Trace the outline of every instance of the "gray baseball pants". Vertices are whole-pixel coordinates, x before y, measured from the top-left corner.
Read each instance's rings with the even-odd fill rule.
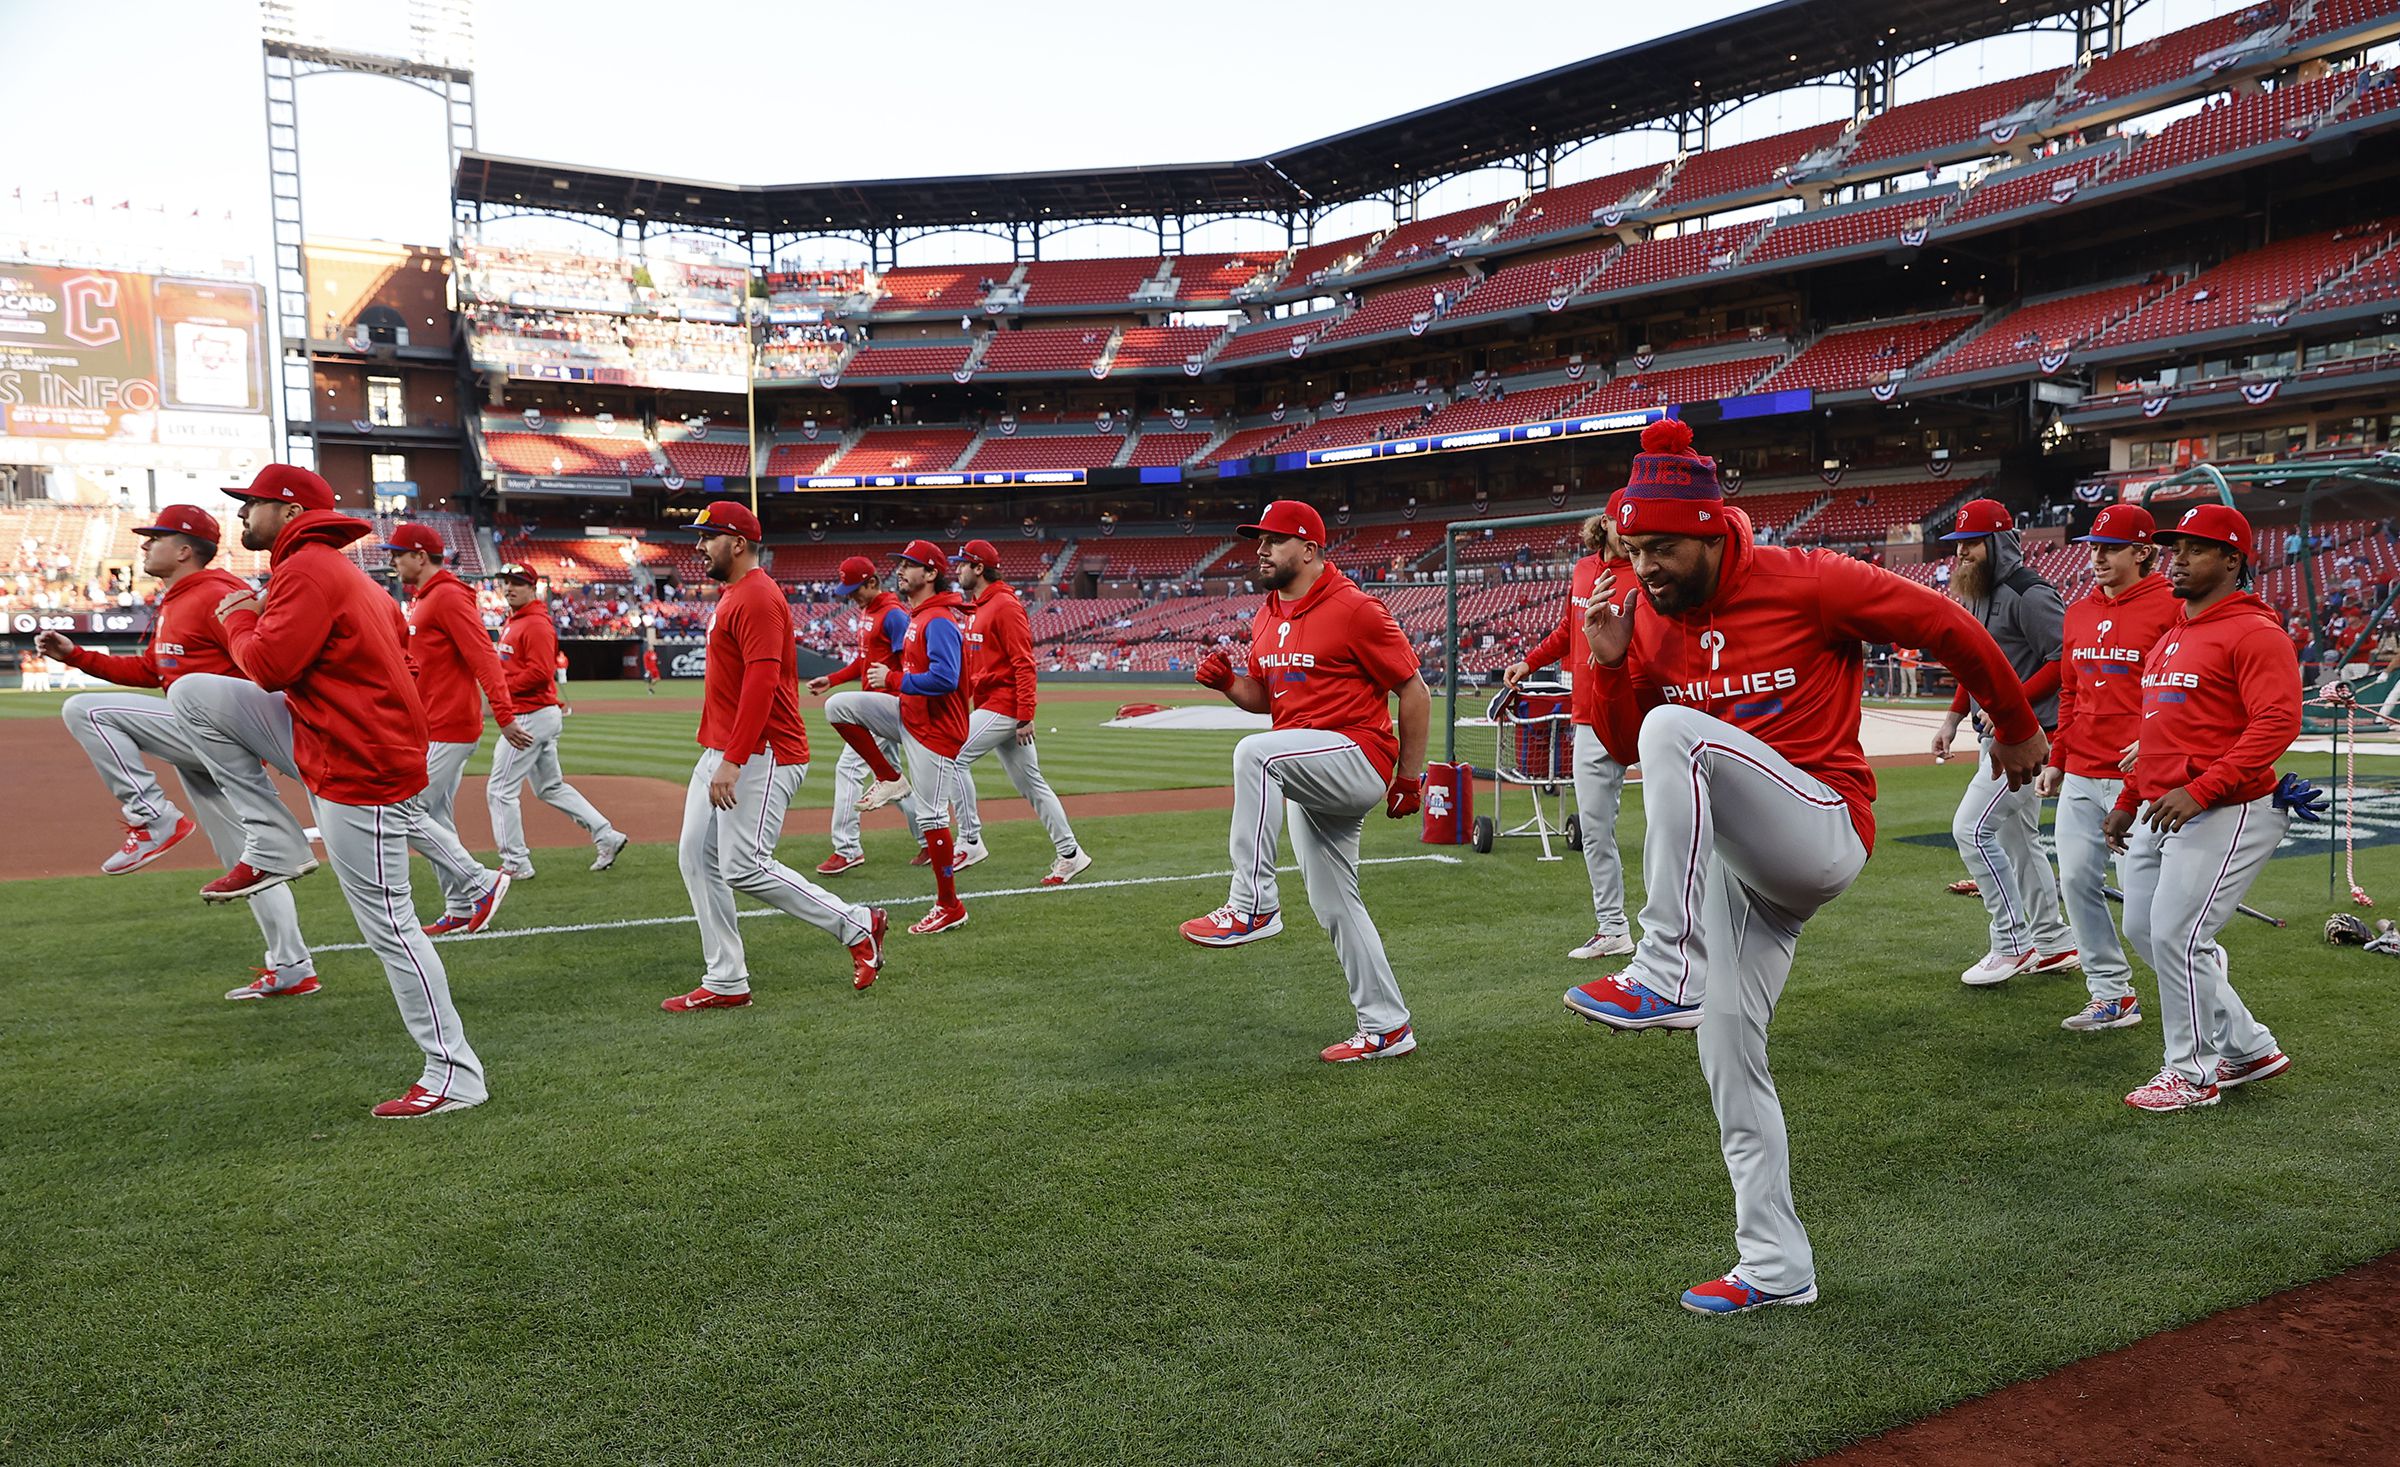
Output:
[[[1673,1001],[1702,1007],[1697,1045],[1735,1198],[1739,1274],[1757,1288],[1777,1294],[1803,1290],[1814,1281],[1813,1253],[1792,1196],[1788,1134],[1767,1058],[1767,1028],[1789,974],[1803,923],[1845,891],[1861,872],[1868,856],[1841,795],[1735,724],[1671,704],[1648,713],[1638,739],[1646,818],[1643,932],[1628,975]]]
[[[905,757],[900,746],[903,727],[898,698],[896,694],[862,690],[848,690],[828,696],[825,710],[829,721],[857,723],[874,733],[887,758],[899,766]],[[861,841],[862,815],[856,805],[873,776],[863,757],[845,743],[835,765],[834,802],[830,833],[835,853],[856,859],[864,853]],[[920,829],[917,816],[918,802],[913,794],[896,802],[912,830]]]
[[[533,746],[521,750],[503,739],[496,746],[491,774],[487,781],[487,803],[502,867],[531,871],[532,863],[522,825],[521,790],[530,778],[535,796],[572,819],[598,843],[614,831],[608,820],[564,778],[557,746],[564,721],[559,707],[547,706],[518,714],[517,723],[533,737]]]
[[[64,721],[121,807],[128,823],[172,829],[182,813],[165,794],[142,756],[149,753],[176,769],[193,808],[191,813],[206,834],[220,862],[229,868],[243,858],[243,829],[233,807],[185,725],[167,699],[134,692],[98,692],[73,695],[63,704]],[[300,931],[294,898],[288,885],[278,885],[253,897],[248,904],[266,942],[264,965],[272,970],[276,986],[289,986],[314,973],[313,961]]]
[[[2116,856],[2109,849],[2102,827],[2122,788],[2122,780],[2066,774],[2057,801],[2054,831],[2062,900],[2080,958],[2089,994],[2093,1000],[2112,1000],[2132,995],[2130,969],[2104,888],[2114,883]]]
[[[2005,778],[1993,774],[1990,757],[1992,740],[1981,740],[1974,770],[1954,816],[1952,835],[1970,876],[1975,879],[1988,915],[1990,952],[2014,956],[2031,951],[2060,952],[2071,946],[2071,937],[2060,914],[2060,896],[2056,878],[2038,843],[2041,797],[2031,782],[2012,790]]]
[[[1279,912],[1276,826],[1287,823],[1311,908],[1333,943],[1362,1032],[1383,1035],[1407,1025],[1411,1019],[1375,924],[1360,898],[1358,853],[1366,815],[1384,804],[1388,784],[1358,745],[1342,733],[1287,728],[1248,735],[1236,745],[1233,762],[1234,805],[1229,844],[1232,874],[1228,905],[1239,914]]]
[[[769,749],[745,761],[737,775],[735,807],[720,811],[709,802],[709,787],[724,759],[720,751],[704,749],[689,779],[678,850],[679,867],[700,929],[705,964],[704,987],[728,995],[749,992],[746,950],[738,925],[735,892],[739,890],[823,930],[846,946],[868,935],[871,909],[842,900],[775,859],[784,815],[806,775],[808,765],[776,765]]]
[[[2272,1034],[2253,1017],[2229,981],[2227,953],[2215,940],[2285,835],[2289,817],[2266,796],[2250,802],[2205,810],[2172,833],[2157,831],[2137,817],[2123,861],[2126,938],[2157,974],[2165,1063],[2194,1085],[2213,1085],[2219,1060],[2240,1064],[2273,1053],[2278,1046]]]
[[[1608,755],[1605,744],[1593,728],[1578,723],[1574,729],[1574,783],[1585,861],[1591,884],[1596,933],[1620,936],[1627,934],[1623,866],[1615,834],[1626,768]]]
[[[965,769],[986,753],[995,753],[1012,786],[1026,799],[1052,841],[1057,856],[1064,859],[1079,849],[1063,805],[1041,770],[1035,744],[1018,742],[1016,720],[993,710],[976,710],[970,717],[970,730],[957,761],[963,773],[956,786],[957,841],[962,845],[979,844],[982,830],[977,793]]]
[[[484,1070],[465,1035],[450,994],[445,967],[433,943],[424,935],[413,910],[408,861],[410,831],[430,822],[421,795],[389,806],[351,806],[314,796],[315,817],[328,854],[364,941],[381,962],[405,1025],[425,1056],[419,1084],[432,1093],[479,1102],[489,1097]]]

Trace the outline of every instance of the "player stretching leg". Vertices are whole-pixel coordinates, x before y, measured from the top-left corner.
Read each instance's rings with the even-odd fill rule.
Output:
[[[1994,774],[1992,760],[1981,758],[1955,812],[1952,836],[1986,909],[1990,927],[1987,954],[1960,974],[1964,984],[1994,986],[2019,973],[2045,973],[2074,968],[2080,960],[2061,916],[2058,883],[2039,844],[2040,793],[2032,786],[2016,787]],[[2063,611],[2058,591],[2024,563],[2021,542],[2007,509],[1994,500],[1979,499],[1962,506],[1945,541],[1956,543],[1956,568],[1949,587],[2000,645],[2022,681],[2023,690],[2046,728],[2055,720]],[[1962,687],[1932,744],[1937,756],[1946,757],[1970,702]],[[1987,745],[1986,713],[1976,721]]]
[[[422,798],[426,783],[425,724],[389,596],[343,554],[343,547],[374,532],[369,524],[334,512],[331,487],[311,471],[269,464],[246,490],[227,491],[244,500],[242,545],[271,552],[271,582],[263,604],[244,587],[217,605],[236,663],[253,682],[204,675],[178,680],[169,697],[176,706],[210,710],[213,736],[203,746],[220,781],[231,791],[235,767],[247,764],[246,790],[262,783],[261,758],[293,770],[307,786],[325,848],[364,941],[382,962],[397,1006],[424,1059],[419,1077],[404,1094],[372,1108],[377,1119],[413,1119],[480,1105],[488,1096],[485,1074],[452,1004],[442,957],[417,925],[410,907],[408,845],[411,834],[430,823]],[[279,715],[289,744],[277,745],[268,735]],[[247,729],[254,741],[236,745],[225,737],[231,729]],[[260,692],[283,694],[268,713]]]
[[[798,683],[790,606],[759,560],[762,529],[753,512],[734,501],[714,501],[693,523],[710,577],[723,585],[707,636],[703,713],[697,737],[703,751],[689,780],[678,852],[679,865],[701,932],[706,971],[701,987],[663,1000],[661,1008],[674,1013],[751,1004],[749,976],[734,896],[738,889],[844,942],[852,957],[854,989],[870,987],[883,964],[884,910],[844,902],[773,858],[785,812],[807,773],[809,750],[797,702]]]
[[[2107,839],[2124,854],[2125,936],[2157,973],[2165,1063],[2156,1077],[2125,1097],[2137,1109],[2161,1113],[2217,1104],[2221,1090],[2282,1073],[2292,1063],[2234,990],[2218,935],[2282,840],[2291,818],[2274,766],[2301,729],[2302,687],[2297,655],[2267,604],[2247,590],[2254,537],[2247,520],[2227,505],[2206,504],[2187,509],[2175,526],[2153,536],[2169,557],[2167,577],[2181,606],[2144,663],[2138,764],[2106,821]]]
[[[511,741],[496,750],[487,786],[487,804],[502,870],[514,880],[531,879],[535,873],[523,832],[520,801],[522,787],[530,777],[537,797],[569,817],[592,836],[596,852],[591,871],[609,870],[628,842],[588,800],[564,779],[557,746],[563,724],[550,671],[558,646],[556,627],[537,593],[535,572],[523,565],[504,564],[497,573],[512,614],[500,633],[499,659],[509,696],[530,741],[523,747]]]
[[[908,929],[915,935],[938,933],[964,924],[969,916],[955,888],[955,872],[967,863],[956,855],[951,805],[966,777],[957,757],[968,730],[969,702],[963,686],[963,599],[949,587],[947,558],[932,543],[918,539],[896,554],[901,563],[895,574],[910,619],[902,641],[900,674],[881,664],[869,665],[864,676],[871,692],[897,691],[902,745],[910,776],[901,789],[914,788],[917,797],[915,826],[935,873],[937,905]],[[836,722],[836,731],[865,758],[875,749],[871,730],[857,723]],[[860,806],[873,809],[873,790]]]
[[[385,544],[393,573],[406,590],[409,659],[425,709],[429,738],[426,831],[411,847],[434,864],[444,893],[445,914],[424,929],[430,935],[441,936],[478,927],[477,910],[505,898],[508,876],[485,869],[467,854],[455,826],[455,800],[467,760],[482,738],[483,699],[487,697],[506,744],[520,752],[532,747],[532,735],[518,726],[497,656],[471,590],[443,565],[445,543],[429,526],[402,524]]]
[[[1583,851],[1593,896],[1595,935],[1569,952],[1571,958],[1587,960],[1633,952],[1624,906],[1624,880],[1615,830],[1626,769],[1609,755],[1598,731],[1597,681],[1585,670],[1573,678],[1574,752],[1573,774]],[[1588,518],[1579,535],[1587,553],[1573,567],[1570,596],[1559,626],[1503,675],[1511,690],[1535,671],[1554,662],[1566,662],[1571,670],[1589,667],[1584,624],[1592,590],[1603,573],[1612,575],[1620,600],[1633,593],[1632,578],[1604,514]]]
[[[1576,1014],[1620,1029],[1693,1028],[1735,1195],[1737,1267],[1684,1293],[1684,1307],[1712,1315],[1816,1299],[1814,1260],[1792,1198],[1787,1132],[1767,1061],[1767,1030],[1805,922],[1851,886],[1872,848],[1874,782],[1859,741],[1865,642],[1926,647],[1978,698],[1998,727],[1990,753],[2005,780],[2030,783],[2048,748],[2018,679],[1989,634],[1953,600],[1890,573],[1831,552],[1756,546],[1746,517],[1723,502],[1713,461],[1692,452],[1689,426],[1673,419],[1652,423],[1611,511],[1643,593],[1619,608],[1602,589],[1586,621],[1606,740],[1614,758],[1643,766],[1646,819],[1642,935],[1631,967],[1565,994]]]
[[[836,724],[855,721],[875,731],[875,766],[846,740],[836,764],[831,825],[832,853],[817,869],[819,875],[837,876],[864,862],[860,802],[874,774],[885,794],[878,804],[896,800],[913,831],[917,813],[897,769],[901,723],[896,693],[883,692],[835,693],[827,703],[827,718]],[[854,661],[833,673],[811,679],[808,691],[821,696],[846,683],[863,680],[866,668],[881,663],[895,675],[900,672],[900,649],[906,634],[909,617],[898,596],[885,589],[872,559],[853,555],[842,562],[836,594],[858,608],[859,650]],[[915,865],[930,860],[921,852]]]
[[[104,862],[102,870],[116,875],[146,866],[191,832],[195,824],[167,799],[142,757],[147,753],[174,767],[219,859],[230,867],[242,857],[242,826],[189,731],[166,700],[132,694],[89,693],[70,696],[62,710],[66,723],[123,809],[125,844]],[[149,644],[133,657],[84,651],[58,632],[42,632],[36,647],[64,664],[123,687],[166,689],[191,674],[241,675],[214,607],[228,595],[248,589],[237,576],[211,566],[222,533],[215,518],[195,506],[173,505],[162,511],[156,524],[135,531],[142,539],[142,569],[164,583]],[[228,999],[303,996],[320,988],[288,887],[278,884],[258,891],[249,906],[266,942],[265,962],[253,982],[226,993]]]
[[[1091,866],[1091,858],[1080,849],[1061,802],[1042,773],[1035,743],[1037,684],[1029,619],[1015,590],[1001,578],[997,549],[987,540],[973,540],[961,549],[958,585],[973,604],[964,635],[967,683],[974,711],[958,758],[963,769],[987,753],[996,753],[1013,787],[1026,799],[1053,842],[1056,860],[1041,885],[1063,885]],[[960,854],[983,851],[979,805],[971,776],[957,781],[956,813]]]
[[[2123,788],[2121,760],[2140,735],[2141,670],[2145,655],[2175,616],[2178,604],[2164,578],[2149,574],[2157,556],[2152,516],[2139,505],[2120,503],[2103,508],[2082,540],[2089,545],[2096,586],[2065,613],[2058,717],[2048,766],[2040,776],[2040,794],[2057,797],[2056,842],[2062,893],[2088,989],[2089,1002],[2061,1023],[2068,1030],[2090,1032],[2138,1025],[2142,1015],[2105,889],[2111,882],[2112,855],[2103,827]]]
[[[1281,499],[1239,532],[1258,541],[1256,583],[1268,593],[1254,620],[1248,675],[1237,675],[1221,650],[1203,659],[1194,677],[1248,712],[1269,714],[1273,727],[1239,741],[1233,759],[1235,795],[1229,842],[1233,875],[1227,905],[1180,927],[1187,940],[1210,947],[1236,946],[1280,933],[1276,828],[1286,820],[1312,909],[1334,944],[1358,1021],[1355,1035],[1320,1052],[1331,1063],[1405,1056],[1417,1047],[1411,1017],[1358,884],[1359,846],[1366,814],[1381,804],[1390,818],[1403,818],[1419,809],[1430,697],[1418,673],[1418,657],[1386,607],[1325,560],[1323,519],[1305,503]],[[1388,700],[1398,694],[1397,739]]]

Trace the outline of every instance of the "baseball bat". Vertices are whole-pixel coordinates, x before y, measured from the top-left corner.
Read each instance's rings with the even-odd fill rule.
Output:
[[[2237,904],[2237,912],[2277,928],[2284,928],[2289,925],[2285,920],[2272,916],[2246,904]],[[2122,904],[2125,895],[2115,886],[2104,886],[2103,891],[2108,899]]]

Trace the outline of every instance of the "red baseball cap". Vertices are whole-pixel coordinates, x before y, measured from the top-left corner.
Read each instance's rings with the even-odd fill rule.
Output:
[[[531,585],[538,584],[539,576],[532,568],[521,563],[509,562],[499,566],[494,574],[502,581]]]
[[[732,500],[717,500],[708,504],[691,526],[694,531],[704,534],[724,532],[734,533],[754,543],[763,543],[763,529],[756,515],[744,505]]]
[[[2104,507],[2093,521],[2086,535],[2077,538],[2078,542],[2092,542],[2121,545],[2140,545],[2153,543],[2155,523],[2149,511],[2139,505],[2121,502]]]
[[[225,492],[231,497],[247,500],[263,500],[294,503],[305,509],[332,509],[335,504],[335,495],[329,484],[321,476],[307,469],[287,464],[268,464],[262,468],[246,488],[228,488]]]
[[[1277,500],[1268,505],[1257,522],[1237,527],[1241,536],[1254,539],[1264,534],[1292,536],[1323,546],[1327,541],[1322,516],[1311,506],[1298,500]]]
[[[404,523],[397,527],[383,543],[383,548],[390,552],[421,552],[438,559],[445,554],[446,547],[439,533],[426,524]]]
[[[156,523],[138,528],[133,533],[140,536],[179,534],[216,544],[221,543],[220,523],[211,515],[196,506],[177,504],[165,507],[159,514]]]
[[[2015,529],[2013,519],[2006,507],[1993,499],[1975,499],[1962,506],[1957,513],[1954,530],[1939,537],[1944,541],[1957,541],[1978,538]]]
[[[912,562],[946,575],[950,568],[949,561],[942,551],[932,542],[920,539],[912,541],[904,548],[893,553],[896,558]]]
[[[978,539],[967,542],[961,549],[957,558],[961,561],[973,561],[979,564],[987,577],[997,577],[999,573],[999,554],[995,546],[987,540]]]
[[[854,594],[869,579],[877,576],[877,568],[872,560],[864,556],[850,556],[842,562],[839,569],[839,583],[835,588],[836,595],[845,598]]]
[[[2211,541],[2226,545],[2238,551],[2247,559],[2253,555],[2253,531],[2245,516],[2228,505],[2212,502],[2195,505],[2186,510],[2171,528],[2156,530],[2153,537],[2156,543],[2167,544],[2185,538]]]

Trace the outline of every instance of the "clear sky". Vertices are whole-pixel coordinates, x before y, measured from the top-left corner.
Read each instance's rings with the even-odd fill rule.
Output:
[[[486,151],[741,184],[1233,159],[1299,143],[1743,10],[1745,0],[1503,0],[1145,6],[1090,0],[824,5],[711,0],[676,5],[610,0],[483,0],[475,22],[481,145]],[[199,208],[264,265],[267,213],[256,0],[0,0],[8,133],[0,148],[0,235],[21,206],[31,227],[77,226],[71,205],[41,206],[46,194],[119,202],[168,206],[171,221]],[[308,230],[315,234],[439,243],[449,231],[439,103],[401,84],[343,76],[304,81],[300,95]],[[2064,63],[2072,44],[2055,34],[1949,56],[1902,85],[1905,97]],[[1847,97],[1826,91],[1763,103],[1732,136],[1781,130],[1842,110]],[[2138,37],[2232,8],[2236,0],[2153,0],[2135,26]],[[1658,155],[1659,141],[1650,137],[1587,151],[1579,175]],[[371,36],[405,13],[401,0],[340,0]],[[1071,253],[1134,253],[1139,243],[1093,239]],[[1482,196],[1501,184],[1489,178],[1455,186]]]

